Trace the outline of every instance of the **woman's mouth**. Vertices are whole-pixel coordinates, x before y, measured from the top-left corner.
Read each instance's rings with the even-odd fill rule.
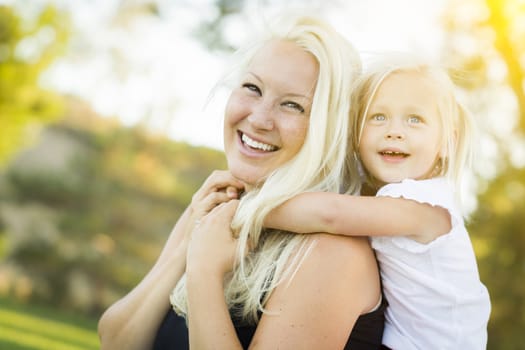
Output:
[[[278,150],[278,147],[273,145],[268,144],[254,140],[245,134],[241,132],[241,137],[242,143],[246,145],[252,149],[267,152],[272,152]]]

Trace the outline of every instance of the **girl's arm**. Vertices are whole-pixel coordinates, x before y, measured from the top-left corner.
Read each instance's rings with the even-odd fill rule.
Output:
[[[107,309],[99,320],[98,329],[102,349],[151,349],[156,333],[164,317],[170,308],[169,295],[184,272],[186,265],[187,248],[191,232],[195,226],[195,222],[219,204],[236,197],[237,189],[242,189],[242,184],[225,171],[214,171],[192,198],[192,202],[179,219],[171,233],[158,259],[153,267],[139,284],[125,296]]]
[[[353,196],[326,192],[311,192],[297,195],[269,213],[265,220],[265,225],[270,228],[275,228],[300,233],[326,232],[332,234],[366,236],[406,236],[421,243],[427,243],[451,230],[451,219],[448,210],[441,207],[420,203],[413,200],[401,198]]]
[[[318,234],[309,238],[314,242],[312,248],[303,260],[297,271],[275,289],[270,297],[266,306],[272,314],[262,316],[249,349],[342,349],[346,343],[357,319],[360,315],[371,311],[380,299],[380,283],[376,260],[366,238],[355,237],[351,238],[324,234]],[[187,283],[188,292],[190,348],[203,349],[242,349],[225,302],[223,287],[223,275],[232,269],[238,241],[233,238],[229,225],[237,205],[235,200],[219,206],[206,216],[195,230],[188,250]]]

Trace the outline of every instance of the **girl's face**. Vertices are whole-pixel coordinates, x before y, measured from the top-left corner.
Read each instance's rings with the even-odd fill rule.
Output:
[[[390,183],[400,182],[405,179],[425,179],[434,176],[434,171],[440,157],[442,128],[436,100],[440,94],[436,84],[420,73],[413,71],[393,72],[383,80],[371,102],[364,121],[362,134],[359,146],[359,152],[363,165],[378,186]]]
[[[229,169],[235,177],[249,185],[253,185],[266,177],[274,170],[295,156],[303,145],[308,129],[311,106],[318,74],[318,65],[314,56],[290,42],[276,40],[268,43],[256,53],[237,87],[232,91],[225,110],[224,133],[225,151]]]

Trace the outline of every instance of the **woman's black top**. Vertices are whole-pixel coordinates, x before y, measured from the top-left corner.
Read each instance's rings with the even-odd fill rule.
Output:
[[[383,296],[383,300],[379,308],[369,313],[360,316],[357,320],[347,342],[344,349],[359,350],[372,350],[381,349],[381,343],[384,326],[384,312],[387,304]],[[185,350],[189,349],[188,329],[185,322],[184,318],[177,315],[174,311],[170,309],[163,321],[156,335],[153,350]],[[242,325],[239,321],[234,319],[233,321],[237,335],[244,349],[247,349],[252,339],[256,329],[256,325]]]

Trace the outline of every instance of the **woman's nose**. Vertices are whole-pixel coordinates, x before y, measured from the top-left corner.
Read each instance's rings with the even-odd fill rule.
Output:
[[[264,130],[272,130],[274,126],[273,113],[272,107],[262,103],[252,109],[250,114],[247,119],[254,128]]]

